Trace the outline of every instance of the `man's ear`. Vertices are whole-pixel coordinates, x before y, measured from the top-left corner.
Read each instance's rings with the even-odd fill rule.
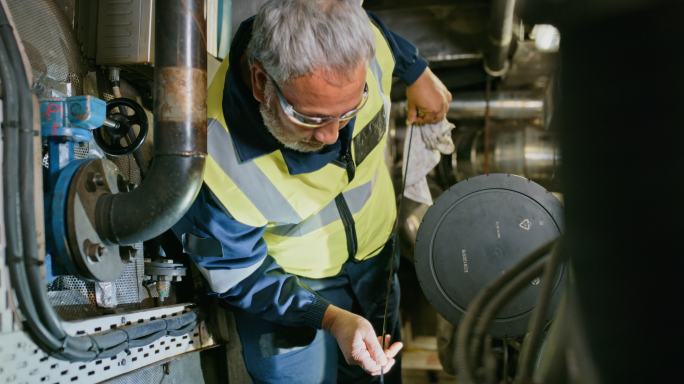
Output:
[[[253,96],[258,102],[263,103],[265,99],[265,85],[268,77],[263,67],[260,62],[254,61],[250,66],[250,78],[252,89]]]

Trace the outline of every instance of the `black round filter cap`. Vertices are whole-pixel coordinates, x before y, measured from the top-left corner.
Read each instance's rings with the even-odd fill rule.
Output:
[[[560,235],[563,229],[561,203],[555,196],[536,183],[516,175],[502,174],[490,174],[475,177],[459,182],[442,194],[428,210],[418,231],[415,250],[415,263],[418,279],[425,294],[437,311],[453,324],[457,325],[471,301],[478,292],[530,253]],[[489,331],[492,336],[497,337],[522,335],[526,332],[531,312],[535,305],[541,280],[537,278],[502,308],[493,321]],[[554,283],[554,300],[564,274],[562,269]]]

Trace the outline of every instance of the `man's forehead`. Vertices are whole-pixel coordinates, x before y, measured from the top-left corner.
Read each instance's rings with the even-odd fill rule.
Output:
[[[309,113],[313,115],[332,115],[344,113],[358,105],[366,82],[366,66],[360,66],[350,73],[333,75],[328,71],[315,71],[307,75],[298,77],[291,80],[283,86],[282,91],[287,100],[301,113]]]
[[[352,70],[338,70],[323,68],[314,70],[304,75],[295,77],[285,82],[285,85],[305,86],[320,85],[325,85],[336,88],[348,86],[351,84],[357,84],[365,80],[367,66],[361,64]]]

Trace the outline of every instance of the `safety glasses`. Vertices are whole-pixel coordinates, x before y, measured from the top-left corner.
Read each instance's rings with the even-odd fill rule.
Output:
[[[311,116],[297,112],[294,108],[285,98],[277,83],[269,75],[269,78],[274,84],[280,105],[284,112],[291,121],[296,124],[311,128],[318,128],[327,124],[332,121],[346,122],[354,118],[365,105],[368,99],[368,84],[365,83],[361,101],[357,107],[338,116]]]

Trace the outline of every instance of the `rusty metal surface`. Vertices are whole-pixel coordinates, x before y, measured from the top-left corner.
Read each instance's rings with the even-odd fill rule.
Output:
[[[194,68],[172,67],[160,68],[157,78],[157,87],[164,90],[157,101],[158,105],[155,115],[160,122],[179,122],[186,121],[189,115],[191,121],[195,123],[202,123],[206,124],[206,118],[207,108],[206,103],[198,103],[197,100],[202,100],[207,88],[207,83],[206,70],[202,70]]]

